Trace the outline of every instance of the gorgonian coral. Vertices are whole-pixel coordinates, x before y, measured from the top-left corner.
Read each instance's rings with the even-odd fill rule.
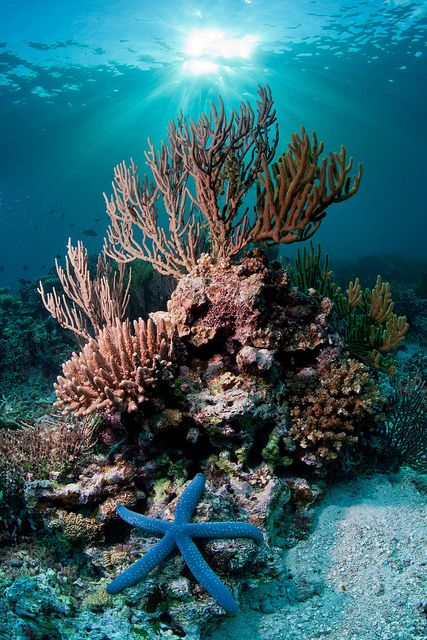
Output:
[[[121,322],[117,320],[115,325],[106,327],[94,338],[89,340],[80,353],[73,353],[72,358],[63,365],[63,376],[59,376],[55,388],[58,399],[56,403],[65,413],[73,412],[77,415],[86,415],[99,410],[108,410],[112,412],[133,412],[146,400],[159,382],[170,378],[172,365],[174,343],[171,330],[161,318],[155,323],[151,318],[146,322],[141,319],[133,321],[133,332],[129,321]]]
[[[426,382],[420,378],[418,373],[413,378],[409,377],[405,382],[400,381],[395,384],[394,395],[388,407],[387,418],[383,426],[383,447],[388,459],[393,458],[400,464],[409,466],[423,473],[427,472],[427,391]]]
[[[175,121],[170,122],[166,140],[157,152],[151,143],[145,159],[153,178],[139,176],[137,167],[133,161],[128,167],[124,161],[115,167],[112,198],[105,197],[110,222],[105,249],[109,256],[121,262],[128,262],[138,258],[148,261],[161,273],[180,277],[194,268],[207,237],[211,256],[215,261],[236,256],[253,241],[267,244],[288,243],[305,240],[313,235],[321,223],[329,206],[352,197],[358,190],[362,173],[361,166],[352,177],[352,158],[348,159],[344,148],[321,158],[324,146],[313,133],[311,138],[303,127],[300,134],[293,134],[287,150],[276,163],[272,163],[278,143],[276,112],[269,87],[259,86],[256,111],[245,101],[227,117],[221,97],[218,108],[212,103],[210,112],[201,114],[200,119],[187,121],[182,115]],[[257,186],[255,216],[249,216],[245,198],[253,185]],[[167,214],[168,229],[159,225],[159,204],[160,199]]]
[[[370,379],[368,367],[353,359],[342,359],[335,349],[330,348],[323,351],[317,360],[317,367],[304,369],[291,379],[289,386],[290,413],[292,425],[288,435],[292,438],[300,452],[301,459],[308,464],[318,467],[337,458],[345,449],[355,444],[358,440],[358,432],[373,415],[379,400],[379,391]]]

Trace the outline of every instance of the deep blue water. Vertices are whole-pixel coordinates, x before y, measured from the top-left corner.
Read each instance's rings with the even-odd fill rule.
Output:
[[[280,151],[285,150],[289,135],[303,124],[326,142],[326,149],[336,150],[342,142],[357,162],[364,162],[364,179],[356,198],[331,208],[316,238],[336,257],[395,252],[417,256],[425,256],[427,113],[427,3],[399,1],[233,0],[210,2],[131,0],[55,0],[3,0],[0,5],[0,285],[15,285],[18,279],[45,276],[57,254],[65,254],[67,238],[83,239],[91,252],[99,251],[107,224],[102,193],[110,190],[114,164],[132,156],[142,165],[147,136],[157,143],[164,134],[166,123],[183,109],[185,114],[196,116],[220,93],[229,107],[235,107],[241,99],[254,99],[257,83],[269,83],[276,101],[281,133]],[[96,230],[96,238],[83,235],[86,229]]]

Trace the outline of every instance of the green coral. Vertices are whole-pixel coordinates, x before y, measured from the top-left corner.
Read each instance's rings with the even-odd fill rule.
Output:
[[[330,298],[334,303],[335,312],[343,325],[345,346],[352,355],[385,373],[392,375],[395,371],[395,361],[389,352],[398,346],[404,338],[409,327],[405,316],[397,316],[394,312],[394,304],[391,295],[389,283],[383,282],[379,274],[374,288],[362,290],[358,277],[350,282],[345,293],[334,282],[327,255],[322,260],[320,244],[316,250],[310,242],[310,250],[298,251],[289,271],[290,284],[305,294],[312,288],[322,296]]]
[[[291,465],[293,461],[291,457],[285,455],[282,451],[283,447],[289,448],[289,444],[288,439],[285,440],[282,430],[276,427],[271,433],[267,443],[261,453],[262,457],[269,467],[273,469],[279,466],[287,466]]]

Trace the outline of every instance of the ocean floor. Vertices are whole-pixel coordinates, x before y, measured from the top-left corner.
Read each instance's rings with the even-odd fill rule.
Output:
[[[252,591],[248,590],[242,602],[238,616],[228,619],[203,636],[204,640],[427,640],[427,478],[407,470],[394,475],[376,475],[334,485],[318,508],[311,533],[283,555],[284,569],[283,578]]]

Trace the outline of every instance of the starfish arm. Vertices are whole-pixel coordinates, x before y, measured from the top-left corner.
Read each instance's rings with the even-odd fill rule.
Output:
[[[175,511],[175,522],[181,524],[185,522],[189,522],[194,511],[204,491],[205,479],[203,475],[199,473],[195,477],[184,491],[181,496],[177,504]]]
[[[168,527],[170,527],[170,523],[165,522],[140,514],[129,509],[122,505],[118,505],[116,510],[121,519],[131,525],[142,529],[148,533],[158,536],[163,536],[167,531]]]
[[[222,582],[204,559],[196,546],[188,536],[180,536],[177,540],[177,545],[188,567],[196,579],[203,587],[215,600],[219,604],[229,613],[236,613],[238,609],[235,601],[230,591]]]
[[[217,538],[221,539],[230,538],[249,538],[258,543],[263,543],[263,536],[261,531],[256,527],[248,523],[234,522],[216,522],[208,523],[188,524],[183,526],[183,531],[192,538]]]
[[[107,592],[111,594],[115,594],[132,585],[144,578],[175,549],[176,544],[174,534],[168,534],[160,541],[147,553],[139,560],[132,565],[125,571],[113,580],[106,588]]]

